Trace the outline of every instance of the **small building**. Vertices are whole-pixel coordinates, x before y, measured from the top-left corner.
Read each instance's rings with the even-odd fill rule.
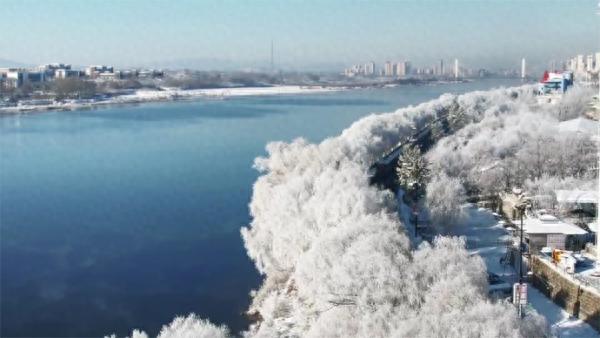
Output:
[[[95,78],[99,76],[100,74],[105,73],[113,73],[114,71],[114,67],[110,66],[102,65],[92,65],[94,66],[90,66],[85,69],[85,75],[91,78]]]
[[[77,70],[65,69],[57,69],[54,74],[56,79],[76,78],[80,78],[81,72]]]
[[[561,213],[569,213],[575,210],[577,210],[589,217],[595,217],[598,200],[598,192],[594,190],[555,190],[556,199]]]
[[[38,69],[39,71],[44,73],[46,78],[53,78],[56,76],[56,72],[59,70],[71,70],[71,65],[69,64],[57,63],[49,63],[51,64],[47,64],[39,66]]]
[[[538,253],[544,247],[549,247],[557,249],[577,251],[582,250],[589,239],[588,232],[578,226],[564,222],[549,214],[545,214],[535,218],[525,218],[523,224],[525,237],[528,241],[530,253]]]
[[[7,71],[6,70],[5,75],[6,87],[11,88],[18,88],[22,86],[24,84],[25,80],[25,72],[21,70],[17,69],[11,69]]]
[[[116,71],[114,72],[103,72],[98,74],[97,77],[97,78],[102,80],[105,81],[112,81],[121,79],[121,73],[120,71]]]

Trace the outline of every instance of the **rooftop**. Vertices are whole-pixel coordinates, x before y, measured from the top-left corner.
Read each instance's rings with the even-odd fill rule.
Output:
[[[595,204],[598,200],[598,195],[597,191],[591,190],[555,190],[557,202],[562,203],[591,203]]]
[[[524,229],[526,233],[531,234],[553,234],[576,235],[583,235],[588,233],[581,228],[575,225],[568,223],[562,221],[551,215],[543,215],[536,218],[530,218],[524,219]]]
[[[582,133],[586,134],[595,135],[598,133],[598,122],[582,117],[577,118],[565,121],[559,123],[559,132],[567,132]]]

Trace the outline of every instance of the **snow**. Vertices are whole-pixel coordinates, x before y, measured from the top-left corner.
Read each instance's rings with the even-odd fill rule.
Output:
[[[593,190],[555,190],[557,202],[562,203],[591,203],[595,204],[598,200],[598,192]]]
[[[514,270],[508,265],[501,264],[499,260],[507,254],[506,243],[512,244],[512,241],[507,241],[510,237],[507,230],[503,226],[501,221],[497,221],[493,214],[489,210],[473,208],[465,204],[462,209],[466,215],[465,222],[454,227],[447,233],[448,235],[463,236],[467,238],[468,247],[470,254],[477,254],[481,256],[485,263],[488,271],[504,277],[506,281],[515,282],[516,278]]]
[[[552,216],[553,219],[547,218],[543,219],[539,218],[528,218],[524,220],[524,228],[526,233],[531,234],[558,234],[558,233],[566,235],[584,235],[588,232],[575,225],[563,222],[559,220]]]
[[[495,220],[492,213],[486,210],[470,208],[465,206],[464,210],[468,213],[468,221],[452,229],[450,233],[454,235],[466,236],[474,246],[468,251],[472,254],[479,254],[483,259],[489,272],[499,275],[507,282],[513,283],[517,281],[517,275],[511,266],[500,264],[500,258],[505,256],[507,249],[501,242],[508,234],[507,230],[502,227],[501,223]],[[572,317],[564,310],[553,302],[532,286],[530,286],[528,296],[529,305],[540,314],[545,317],[554,335],[561,338],[571,337],[588,338],[600,337],[600,333],[582,320]]]
[[[284,86],[275,86],[273,87],[253,87],[231,88],[221,88],[201,89],[185,90],[170,88],[161,91],[153,90],[138,90],[133,94],[120,96],[115,98],[116,101],[153,100],[170,99],[181,97],[218,97],[247,96],[274,95],[289,94],[296,94],[322,92],[330,92],[338,89],[326,87]]]
[[[564,310],[549,299],[539,291],[533,287],[529,287],[528,290],[528,300],[532,308],[545,317],[549,323],[551,328],[551,333],[556,336],[562,338],[566,338],[570,337],[577,338],[587,338],[600,337],[600,333],[592,328],[590,325],[579,319],[572,317]]]
[[[592,222],[588,224],[588,226],[592,232],[597,233],[599,228],[598,226],[598,222],[596,221],[594,222]]]

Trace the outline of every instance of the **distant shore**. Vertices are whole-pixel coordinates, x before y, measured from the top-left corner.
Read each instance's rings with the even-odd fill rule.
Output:
[[[84,109],[103,106],[123,104],[134,104],[152,102],[187,100],[199,98],[220,99],[224,99],[229,97],[252,96],[282,95],[291,94],[304,94],[330,92],[338,91],[347,89],[346,87],[314,86],[289,86],[253,87],[221,88],[201,89],[193,89],[187,90],[176,88],[162,88],[159,90],[137,90],[130,94],[119,95],[101,99],[77,100],[68,100],[61,102],[50,102],[47,100],[39,100],[31,104],[25,102],[15,106],[4,107],[0,107],[0,115],[5,114],[15,114],[56,110],[57,111],[66,111]]]

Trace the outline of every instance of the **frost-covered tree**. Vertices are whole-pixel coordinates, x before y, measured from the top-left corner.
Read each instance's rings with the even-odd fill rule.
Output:
[[[230,337],[229,329],[225,326],[217,326],[211,323],[207,320],[201,319],[194,314],[191,314],[186,317],[177,317],[169,324],[163,326],[157,338],[226,338]],[[137,330],[133,330],[131,338],[148,338],[148,336],[145,332]],[[106,338],[117,338],[114,334]]]
[[[459,178],[450,178],[443,172],[438,175],[434,176],[428,184],[426,191],[426,205],[431,215],[434,225],[451,225],[459,221],[463,216],[461,206],[466,200],[466,192]]]
[[[406,191],[408,195],[414,199],[419,199],[422,195],[424,193],[425,185],[429,177],[429,170],[428,165],[425,159],[421,154],[419,147],[415,145],[408,145],[403,148],[402,153],[399,158],[396,170],[398,182],[402,188]]]
[[[479,120],[491,115],[515,111],[525,102],[534,102],[527,87],[523,89],[473,93],[461,96],[446,95],[435,101],[387,114],[369,116],[357,122],[338,136],[313,145],[301,139],[290,143],[275,142],[267,146],[268,157],[257,159],[256,166],[262,173],[255,185],[251,205],[252,222],[242,233],[248,253],[265,279],[260,289],[253,293],[253,300],[249,312],[259,319],[244,336],[251,337],[427,337],[437,334],[448,337],[522,337],[531,335],[526,325],[520,321],[511,305],[487,301],[485,267],[479,257],[470,255],[464,248],[464,241],[454,238],[440,238],[432,245],[413,250],[398,218],[393,196],[370,185],[365,174],[372,160],[413,132],[412,126],[423,125],[418,121],[429,121],[456,102],[468,117]],[[470,170],[472,158],[460,154],[457,158],[463,163],[454,168],[459,175],[464,167]],[[539,334],[544,332],[544,325],[536,319],[532,325]]]
[[[194,313],[186,317],[177,317],[168,325],[163,326],[157,338],[225,338],[230,336],[228,328],[224,326],[217,326],[206,320],[198,318]]]
[[[467,122],[467,115],[458,102],[454,102],[447,108],[448,114],[446,120],[447,120],[448,128],[452,131],[456,131],[462,128]]]
[[[596,146],[588,134],[561,133],[558,129],[558,121],[551,110],[532,111],[529,107],[515,107],[516,109],[484,115],[480,120],[475,120],[457,132],[442,139],[426,154],[428,161],[433,164],[433,175],[443,172],[450,177],[459,178],[469,193],[490,196],[517,187],[522,187],[527,179],[535,180],[545,176],[556,176],[560,178],[575,177],[592,179],[597,174],[591,169],[594,165]]]
[[[568,90],[559,102],[554,106],[549,107],[551,112],[554,113],[558,120],[563,121],[575,118],[580,116],[588,110],[588,105],[594,92],[592,88],[580,86],[575,86]]]

